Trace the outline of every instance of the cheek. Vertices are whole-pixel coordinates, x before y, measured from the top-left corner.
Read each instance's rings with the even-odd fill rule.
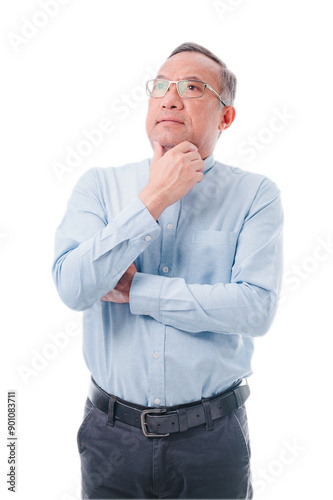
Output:
[[[204,112],[196,114],[195,119],[192,120],[192,127],[195,134],[200,137],[205,137],[209,132],[211,125],[211,120],[207,113],[207,110]]]
[[[218,129],[219,122],[217,114],[215,109],[209,109],[205,108],[199,115],[198,113],[195,123],[195,130],[203,137],[211,137]]]
[[[148,104],[148,108],[146,118],[146,130],[149,131],[153,128],[156,119],[157,111],[156,104],[150,100]]]

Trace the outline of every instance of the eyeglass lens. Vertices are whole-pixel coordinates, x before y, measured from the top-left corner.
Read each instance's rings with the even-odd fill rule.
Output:
[[[199,82],[192,80],[184,80],[177,83],[177,89],[180,96],[186,98],[193,98],[202,96],[205,88],[205,83]],[[156,79],[148,82],[148,91],[152,97],[163,97],[167,91],[170,84],[168,80]]]

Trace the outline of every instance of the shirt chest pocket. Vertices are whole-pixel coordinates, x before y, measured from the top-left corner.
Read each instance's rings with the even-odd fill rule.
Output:
[[[187,272],[188,272],[187,279],[188,283],[213,284],[221,282],[226,283],[230,282],[231,271],[234,260],[237,240],[237,234],[223,230],[219,231],[205,230],[194,230],[191,238]]]

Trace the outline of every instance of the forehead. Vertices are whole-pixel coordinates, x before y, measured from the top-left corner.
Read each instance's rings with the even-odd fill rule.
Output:
[[[203,54],[195,52],[182,52],[166,60],[159,70],[158,74],[163,76],[171,80],[175,80],[184,79],[190,77],[195,77],[212,85],[218,83],[219,77],[220,65]]]

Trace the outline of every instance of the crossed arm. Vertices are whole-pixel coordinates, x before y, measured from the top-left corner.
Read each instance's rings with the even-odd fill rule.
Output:
[[[159,236],[161,229],[156,221],[165,208],[184,196],[202,177],[203,161],[199,158],[195,147],[189,143],[183,143],[164,154],[158,144],[154,144],[155,153],[150,168],[149,182],[136,199],[109,224],[103,219],[104,213],[97,195],[98,187],[93,172],[87,172],[86,177],[76,189],[67,214],[57,233],[56,257],[53,269],[53,274],[60,296],[69,307],[78,310],[90,309],[98,300],[121,303],[128,303],[132,314],[149,315],[157,321],[190,332],[208,331],[222,333],[234,333],[255,336],[264,334],[269,327],[276,306],[280,277],[282,215],[278,191],[272,183],[266,182],[254,200],[238,239],[237,250],[230,283],[218,283],[214,285],[188,284],[181,278],[173,278],[137,272],[133,261]],[[147,233],[151,234],[151,241],[144,240]]]

